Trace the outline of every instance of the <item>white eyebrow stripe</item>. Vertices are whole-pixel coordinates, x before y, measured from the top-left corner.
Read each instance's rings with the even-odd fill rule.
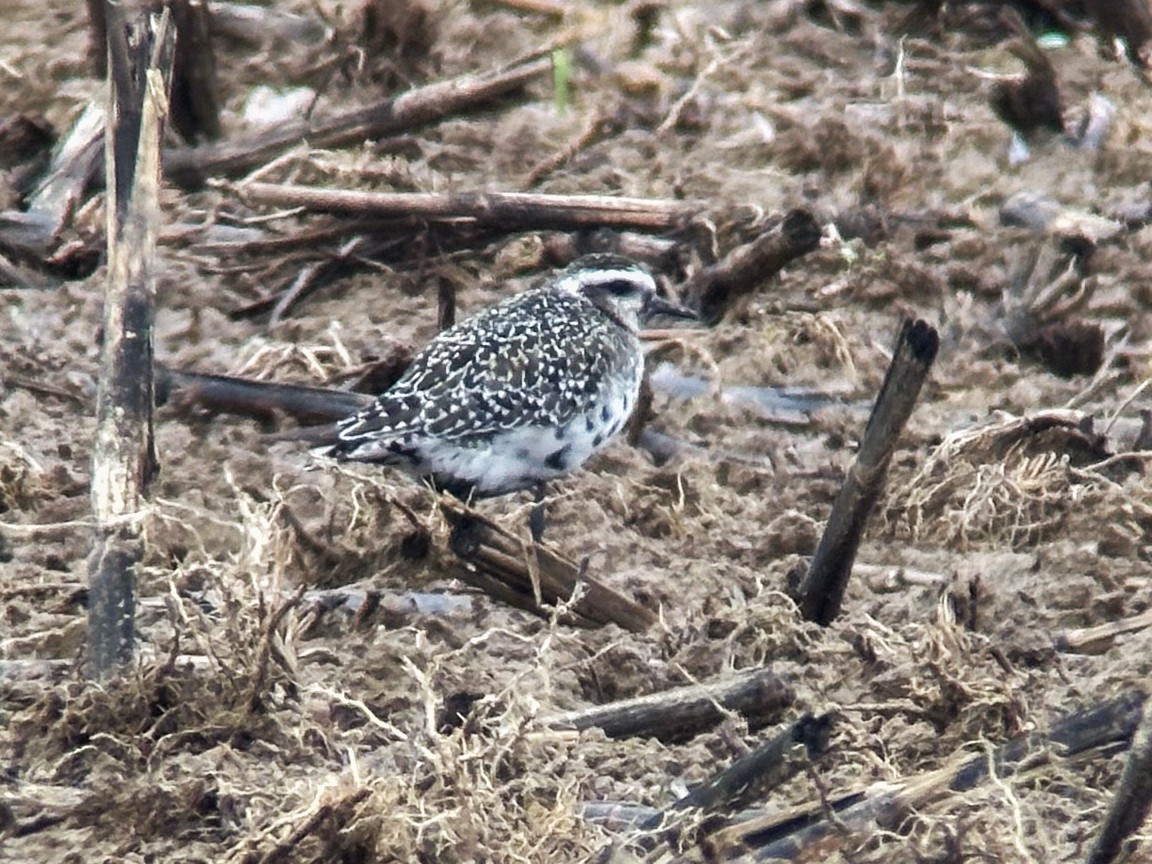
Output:
[[[614,281],[629,281],[642,283],[645,287],[655,292],[656,288],[655,281],[648,273],[636,268],[627,269],[610,269],[606,270],[596,269],[568,274],[557,281],[556,285],[560,290],[575,293],[590,285],[602,284]]]

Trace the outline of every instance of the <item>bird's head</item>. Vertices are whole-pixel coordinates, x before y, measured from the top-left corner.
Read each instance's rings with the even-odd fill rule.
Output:
[[[658,295],[655,280],[642,265],[626,257],[610,254],[594,254],[578,259],[558,275],[556,285],[560,290],[583,296],[603,312],[629,330],[636,331],[640,329],[640,322],[651,315],[659,313],[680,317],[697,318],[692,311],[662,298]]]

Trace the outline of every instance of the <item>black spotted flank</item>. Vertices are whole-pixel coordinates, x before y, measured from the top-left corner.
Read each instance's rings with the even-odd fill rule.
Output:
[[[571,448],[569,444],[550,454],[543,462],[549,468],[559,471],[566,470],[567,466],[566,461]]]

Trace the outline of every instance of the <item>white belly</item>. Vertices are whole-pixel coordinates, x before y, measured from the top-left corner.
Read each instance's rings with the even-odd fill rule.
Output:
[[[567,474],[580,467],[596,452],[602,449],[623,430],[635,406],[639,385],[623,389],[594,404],[590,411],[576,418],[563,428],[530,426],[499,433],[484,443],[471,442],[471,447],[439,442],[423,450],[423,464],[417,469],[418,473],[453,479],[473,486],[478,494],[494,495],[526,488]]]

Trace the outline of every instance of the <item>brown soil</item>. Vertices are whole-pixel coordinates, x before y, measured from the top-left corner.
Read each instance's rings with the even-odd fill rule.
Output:
[[[139,660],[126,680],[101,688],[85,680],[88,481],[104,271],[48,291],[0,290],[0,539],[0,754],[0,861],[579,861],[623,836],[580,816],[587,802],[628,801],[662,808],[768,734],[738,720],[681,743],[550,732],[534,718],[769,664],[797,693],[779,726],[806,712],[838,712],[833,754],[766,802],[774,810],[914,776],[1144,685],[1152,669],[1152,630],[1136,630],[1083,654],[1053,648],[1059,632],[1133,617],[1152,605],[1152,486],[1143,457],[1107,464],[1073,432],[1002,442],[962,437],[976,426],[1075,404],[1118,453],[1133,446],[1152,361],[1152,230],[1128,218],[1091,259],[1092,300],[1079,316],[1105,332],[1105,364],[1095,376],[1059,377],[1003,339],[998,308],[1021,254],[1050,240],[999,224],[999,206],[1023,189],[1108,217],[1148,199],[1152,94],[1128,65],[1103,55],[1090,32],[1050,49],[1069,117],[1082,116],[1093,91],[1113,101],[1118,115],[1100,153],[1040,137],[1023,165],[1008,165],[1009,128],[990,109],[991,77],[1022,70],[985,4],[952,4],[948,19],[899,40],[909,4],[731,1],[660,6],[647,32],[623,6],[589,10],[564,109],[545,82],[484,112],[435,124],[387,146],[293,154],[265,179],[374,190],[519,190],[530,169],[562,151],[604,110],[611,130],[540,181],[538,191],[682,198],[703,203],[707,218],[678,265],[690,271],[790,208],[807,207],[841,231],[736,307],[714,330],[688,332],[664,357],[716,387],[693,399],[656,391],[654,428],[712,452],[660,464],[622,442],[555,487],[548,540],[612,586],[662,613],[651,633],[565,627],[505,607],[450,579],[444,527],[429,492],[387,471],[319,464],[250,421],[161,409],[156,429],[162,466],[146,518],[148,556],[139,577]],[[301,303],[280,326],[228,312],[289,283],[307,254],[236,259],[219,252],[217,228],[257,214],[229,186],[163,193],[157,355],[171,366],[332,385],[399,345],[421,344],[435,331],[437,278],[459,282],[461,312],[481,308],[549,266],[544,234],[501,235],[449,256],[418,235],[406,260],[383,270],[355,268]],[[404,23],[401,49],[359,44],[351,3],[288,3],[336,28],[333,45],[220,43],[225,134],[242,132],[241,110],[254,85],[314,87],[326,112],[441,77],[497,67],[553,39],[566,24],[492,4],[437,3],[423,21]],[[896,826],[846,845],[852,861],[1082,861],[1118,777],[1122,755],[1096,755],[943,797]],[[942,331],[940,359],[893,462],[890,486],[867,532],[842,616],[828,629],[803,622],[787,594],[787,575],[814,547],[881,379],[902,316],[932,320]],[[26,111],[63,129],[102,85],[87,75],[84,3],[14,0],[6,13],[0,116]],[[439,594],[468,599],[437,613],[322,614],[308,599],[286,610],[299,586]],[[735,386],[810,388],[844,400],[794,425],[718,394]],[[528,499],[485,502],[483,511],[520,531]],[[103,218],[98,196],[69,229],[90,238]],[[472,705],[466,730],[442,726],[445,705]],[[310,221],[291,214],[252,227],[288,232]],[[406,507],[434,541],[420,549]],[[289,512],[317,544],[302,543]],[[1146,840],[1130,860],[1152,860]]]

